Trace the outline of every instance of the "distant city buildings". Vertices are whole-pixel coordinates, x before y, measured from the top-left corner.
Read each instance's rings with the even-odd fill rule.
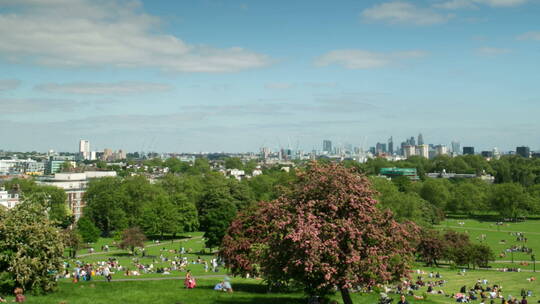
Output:
[[[521,147],[516,147],[516,155],[517,155],[521,156],[525,158],[529,158],[531,156],[531,152],[529,147],[525,146],[519,146]]]
[[[475,153],[474,151],[474,147],[468,146],[467,147],[463,147],[463,155],[474,155]]]
[[[323,152],[325,152],[329,154],[331,154],[333,152],[332,145],[332,141],[328,140],[323,140]]]

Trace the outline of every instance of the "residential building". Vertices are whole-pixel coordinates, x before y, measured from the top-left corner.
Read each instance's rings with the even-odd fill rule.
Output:
[[[0,187],[0,206],[2,206],[8,209],[14,208],[20,201],[19,200],[19,195],[17,192],[13,193],[8,192],[4,187]]]
[[[438,156],[443,155],[447,155],[448,153],[448,147],[445,145],[436,145],[435,148],[436,153],[434,153]]]
[[[418,145],[416,148],[416,154],[423,157],[428,158],[429,158],[429,145],[425,144],[421,144],[423,145]]]
[[[84,198],[84,194],[87,188],[89,180],[94,178],[109,177],[117,176],[115,171],[88,171],[83,173],[57,173],[52,176],[47,176],[42,178],[37,181],[38,184],[53,186],[63,189],[66,193],[67,197],[67,203],[73,214],[76,222],[83,214],[83,209],[86,205]]]
[[[82,138],[79,143],[79,154],[81,159],[84,160],[89,160],[91,159],[90,142],[87,140],[83,140]]]
[[[414,155],[416,155],[416,146],[412,145],[405,145],[403,148],[403,153],[406,158],[408,158]]]

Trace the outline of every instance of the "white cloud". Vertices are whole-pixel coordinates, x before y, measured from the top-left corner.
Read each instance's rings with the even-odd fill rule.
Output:
[[[144,93],[168,91],[173,89],[172,85],[158,83],[140,82],[119,82],[115,83],[69,83],[65,84],[49,83],[39,85],[35,87],[36,90],[55,93],[98,95],[113,94],[119,95],[140,94]]]
[[[487,47],[484,47],[476,49],[476,52],[480,55],[490,56],[494,56],[506,54],[510,53],[512,51],[509,49],[503,48]]]
[[[540,31],[532,31],[525,33],[518,36],[517,39],[520,40],[536,40],[540,41]]]
[[[75,0],[0,0],[0,7],[9,6],[14,13],[0,13],[0,36],[2,40],[0,47],[0,57],[16,62],[29,62],[41,65],[68,67],[95,66],[134,67],[154,67],[165,71],[188,72],[232,72],[246,69],[263,67],[271,63],[270,57],[240,47],[216,48],[209,46],[188,44],[179,38],[159,31],[160,18],[143,13],[141,4],[135,1]]]
[[[268,89],[289,89],[294,87],[295,86],[293,83],[281,82],[276,82],[272,83],[269,83],[265,84],[265,88]]]
[[[21,82],[19,81],[21,80],[12,79],[0,79],[0,92],[3,91],[12,90],[18,88]]]
[[[419,58],[427,55],[427,53],[422,51],[410,51],[386,53],[380,53],[363,50],[353,49],[346,49],[344,50],[337,50],[331,51],[317,58],[315,61],[315,66],[326,66],[336,64],[344,67],[348,69],[365,69],[378,68],[388,66],[397,62],[400,60],[415,58]]]
[[[361,12],[361,16],[365,21],[380,22],[387,22],[393,24],[403,24],[426,25],[439,24],[447,21],[452,17],[449,15],[442,15],[428,8],[421,8],[407,2],[396,1],[394,2],[389,2],[380,4],[366,9]]]
[[[510,7],[524,4],[529,0],[451,0],[435,4],[434,7],[453,10],[458,9],[465,9],[476,8],[480,5],[485,5],[493,7]]]
[[[0,118],[4,115],[17,114],[29,114],[46,112],[61,111],[71,111],[81,104],[73,100],[57,99],[19,98],[0,98]]]
[[[529,0],[474,0],[474,2],[487,5],[494,7],[508,7],[521,5],[526,3]]]
[[[449,0],[451,1],[447,1],[440,3],[434,4],[434,7],[451,10],[467,8],[475,8],[477,7],[474,2],[473,0]]]

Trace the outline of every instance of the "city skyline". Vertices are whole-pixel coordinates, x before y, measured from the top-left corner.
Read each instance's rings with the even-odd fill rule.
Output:
[[[331,139],[334,145],[349,143],[367,149],[378,142],[385,143],[392,135],[394,150],[405,139],[422,133],[426,143],[450,145],[455,139],[463,146],[474,146],[476,153],[496,147],[503,151],[513,150],[518,146],[540,147],[536,133],[540,126],[540,87],[536,85],[540,45],[539,2],[522,0],[408,1],[345,1],[338,4],[319,1],[301,1],[286,4],[242,1],[171,2],[167,1],[0,1],[0,96],[0,149],[19,151],[77,151],[76,141],[87,138],[96,149],[116,147],[129,151],[192,152],[201,151],[256,152],[261,148],[300,147],[306,151],[321,147],[322,139]]]

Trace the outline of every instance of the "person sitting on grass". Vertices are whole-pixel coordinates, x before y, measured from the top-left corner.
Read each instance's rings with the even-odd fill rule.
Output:
[[[187,272],[185,278],[184,285],[185,283],[186,288],[191,289],[195,288],[196,287],[196,283],[195,279],[192,275],[190,270],[187,270]]]
[[[226,292],[232,293],[233,291],[231,284],[228,278],[226,277],[223,283],[223,290]]]
[[[25,302],[26,299],[24,295],[23,294],[23,289],[21,288],[15,288],[14,292],[15,296],[15,298],[14,302],[18,303],[22,303]]]

